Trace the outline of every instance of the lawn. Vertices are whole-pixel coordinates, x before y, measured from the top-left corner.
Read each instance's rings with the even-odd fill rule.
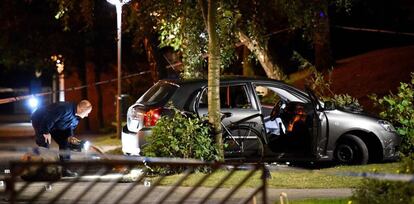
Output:
[[[275,170],[271,171],[272,178],[267,181],[269,188],[349,188],[353,188],[360,185],[362,178],[356,177],[342,176],[340,172],[365,172],[392,173],[396,173],[400,163],[381,163],[379,164],[373,164],[354,166],[336,166],[327,168],[313,169],[299,169],[295,168],[291,169]],[[203,186],[210,187],[216,186],[228,173],[230,171],[223,170],[219,170],[211,176],[208,180],[204,182]],[[99,146],[108,145],[120,145],[120,140],[108,134],[104,136],[95,138],[93,141],[94,144]],[[240,170],[236,172],[228,181],[224,183],[223,187],[232,187],[238,183],[249,172]],[[199,179],[206,174],[201,173],[195,173],[183,182],[182,186],[192,186],[196,184]],[[258,171],[253,177],[246,182],[245,187],[256,187],[261,183],[260,174]],[[181,174],[168,176],[162,181],[161,185],[172,185],[184,175]],[[120,154],[120,150],[115,150],[107,153],[114,154]],[[153,180],[157,178],[150,178]]]
[[[361,184],[362,178],[356,177],[341,176],[340,172],[362,172],[395,173],[400,163],[387,163],[385,164],[373,164],[357,166],[339,166],[314,170],[291,170],[273,171],[271,172],[272,178],[267,181],[269,188],[296,188],[300,189],[305,188],[354,188]],[[216,185],[227,175],[229,171],[224,170],[220,170],[213,174],[208,180],[204,182],[203,186],[212,187]],[[233,187],[247,175],[248,171],[237,171],[228,181],[224,183],[223,187]],[[201,173],[195,173],[183,182],[182,186],[194,186],[200,178],[206,174]],[[246,182],[245,187],[256,187],[261,184],[260,173],[256,172],[253,177]],[[171,185],[182,177],[182,174],[167,176],[160,185]]]
[[[90,140],[93,144],[99,147],[100,146],[120,146],[121,144],[121,140],[117,138],[115,134],[108,133],[108,134],[101,135],[96,137],[91,137]]]

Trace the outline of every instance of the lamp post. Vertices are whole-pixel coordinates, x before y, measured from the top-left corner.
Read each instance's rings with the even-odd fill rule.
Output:
[[[122,10],[122,6],[130,1],[131,0],[108,0],[106,1],[116,6],[117,22],[117,86],[116,107],[116,114],[117,130],[117,134],[118,138],[121,138],[121,109],[120,111],[121,105],[120,106],[121,98],[121,52],[122,32],[121,28]]]
[[[64,81],[64,72],[63,74],[64,66],[64,61],[63,56],[59,54],[60,55],[55,55],[51,56],[52,62],[53,60],[56,64],[56,67],[58,75],[58,101],[65,101]]]
[[[63,60],[58,60],[57,63],[57,68],[59,79],[59,101],[63,102],[64,100],[65,102],[64,79],[64,75],[63,71],[64,69],[64,65]]]

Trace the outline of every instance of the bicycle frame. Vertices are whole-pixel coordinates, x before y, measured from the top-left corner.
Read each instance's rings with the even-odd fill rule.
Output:
[[[222,132],[228,133],[224,135],[226,135],[231,138],[232,141],[244,151],[243,149],[243,145],[240,144],[234,137],[230,130],[231,129],[233,128],[241,125],[246,126],[249,128],[251,128],[256,129],[253,127],[259,124],[256,122],[252,122],[248,121],[254,118],[259,117],[260,117],[263,122],[263,118],[262,114],[258,113],[239,120],[234,122],[230,122],[230,124],[226,126],[223,122],[222,122],[225,117],[223,117],[221,121],[220,122],[222,128]],[[263,136],[263,128],[264,127],[260,128],[259,135],[258,135],[263,142],[264,140],[266,145],[267,144],[267,140],[266,137]],[[223,114],[223,116],[227,115],[225,114]],[[248,136],[250,133],[249,131]]]

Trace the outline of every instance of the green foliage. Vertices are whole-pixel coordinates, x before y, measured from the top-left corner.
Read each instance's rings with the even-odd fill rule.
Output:
[[[233,4],[239,1],[234,1],[224,2],[224,1],[220,3],[218,11],[218,19],[217,23],[219,39],[220,44],[221,68],[222,70],[229,66],[233,61],[237,59],[237,56],[235,52],[235,44],[239,41],[235,35],[238,29],[236,24],[242,16],[238,8]]]
[[[59,0],[55,2],[57,3],[57,7],[56,11],[54,18],[61,21],[63,26],[63,31],[68,31],[74,26],[70,23],[77,23],[81,24],[85,28],[90,28],[93,24],[94,19],[93,18],[95,2],[94,0]],[[75,12],[79,12],[77,18],[72,17],[70,16],[74,16]]]
[[[310,89],[311,89],[319,96],[324,100],[329,100],[334,94],[331,89],[330,87],[332,83],[331,79],[331,75],[332,71],[330,70],[328,74],[328,78],[326,81],[324,74],[320,72],[318,72],[314,66],[312,66],[309,68],[312,73],[310,77],[306,81]]]
[[[362,106],[359,103],[357,99],[347,94],[335,94],[331,89],[331,83],[332,85],[331,76],[332,70],[329,71],[328,75],[328,79],[324,79],[326,78],[322,73],[317,71],[312,65],[309,69],[313,72],[310,78],[306,81],[309,86],[310,90],[311,89],[319,96],[325,101],[332,101],[337,107],[350,108],[354,110],[362,110]]]
[[[156,157],[168,157],[191,158],[207,161],[213,161],[217,160],[217,148],[213,143],[210,133],[210,126],[202,121],[202,120],[193,115],[189,116],[185,115],[177,110],[175,110],[173,116],[163,116],[152,130],[152,135],[147,139],[148,143],[143,149],[143,153],[145,156]]]
[[[398,133],[402,138],[401,153],[406,154],[413,153],[414,149],[414,84],[414,73],[411,73],[412,81],[411,79],[411,84],[401,82],[397,94],[390,93],[390,94],[379,99],[377,97],[375,94],[370,96],[371,99],[374,100],[375,104],[381,108],[380,116],[385,119],[389,120],[396,125],[396,129]]]
[[[160,24],[159,22],[160,37],[159,37],[161,42],[159,46],[162,47],[171,46],[175,50],[179,50],[180,46],[182,43],[182,39],[178,33],[180,25],[180,18],[175,18],[177,19],[173,19],[168,22],[164,21],[166,20],[161,20]]]
[[[206,73],[204,67],[207,61],[205,57],[208,52],[207,46],[208,42],[208,35],[206,31],[206,26],[200,6],[197,1],[187,1],[173,2],[165,0],[154,3],[150,6],[146,7],[151,12],[148,12],[155,23],[154,27],[159,33],[160,47],[171,46],[176,50],[181,52],[184,69],[181,76],[184,78],[206,78]],[[221,68],[228,67],[233,60],[236,59],[234,30],[236,29],[236,22],[240,15],[234,7],[233,1],[229,2],[220,2],[219,8],[217,12],[217,31],[220,41]]]
[[[410,182],[398,182],[378,180],[368,179],[363,180],[363,184],[354,191],[352,198],[357,203],[366,204],[364,203],[377,204],[386,204],[390,203],[397,204],[401,204],[414,203],[414,183]],[[414,174],[414,154],[411,154],[410,156],[403,159],[402,164],[400,168],[397,173]]]
[[[314,66],[299,53],[297,51],[293,51],[293,53],[291,59],[293,61],[295,61],[299,63],[298,69],[303,69],[312,67]]]
[[[358,109],[362,107],[359,103],[357,99],[347,94],[338,94],[340,95],[334,94],[332,100],[335,104],[336,106],[343,107],[350,107],[356,109]]]

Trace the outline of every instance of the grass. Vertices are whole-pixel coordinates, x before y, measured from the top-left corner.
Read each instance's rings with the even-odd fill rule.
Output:
[[[115,137],[117,136],[113,133],[109,134],[106,134],[102,136],[91,138],[91,141],[94,145],[99,146],[120,146],[121,144],[121,140]]]
[[[390,173],[396,173],[400,163],[385,163],[383,164],[372,164],[356,166],[338,166],[327,168],[304,170],[293,169],[274,171],[271,172],[272,178],[267,181],[269,188],[355,188],[361,184],[362,178],[358,177],[351,177],[338,175],[342,172],[367,172]],[[99,146],[107,145],[116,146],[121,145],[121,141],[116,138],[114,134],[108,134],[103,136],[97,137],[92,139],[93,144]],[[211,187],[215,186],[227,175],[229,171],[223,170],[219,170],[211,176],[208,180],[204,182],[203,186],[207,187]],[[237,171],[228,181],[224,183],[223,187],[233,187],[249,173],[245,171]],[[206,174],[200,173],[195,173],[183,182],[182,186],[193,186]],[[247,187],[256,187],[261,184],[260,173],[256,172],[247,182],[244,186]],[[181,178],[183,174],[177,174],[175,175],[167,176],[160,185],[171,185]],[[106,153],[111,154],[123,154],[119,148]]]
[[[349,201],[349,199],[343,198],[340,198],[336,199],[311,199],[297,200],[293,200],[289,201],[289,204],[347,204]],[[279,201],[275,203],[277,204],[281,203]]]
[[[390,173],[395,173],[398,168],[399,163],[388,163],[386,164],[373,164],[357,166],[340,166],[315,170],[291,170],[275,171],[271,172],[272,178],[267,181],[269,188],[295,188],[299,189],[308,188],[353,188],[357,187],[361,184],[362,178],[358,177],[351,177],[338,175],[342,172],[367,172]],[[229,171],[223,170],[219,170],[204,182],[203,186],[208,187],[212,187],[217,185],[227,175]],[[233,187],[243,179],[248,173],[247,171],[238,171],[233,175],[232,175],[228,181],[224,183],[223,187]],[[206,174],[200,173],[194,173],[183,182],[182,186],[193,186]],[[260,172],[256,172],[251,179],[250,179],[245,183],[244,187],[256,187],[261,185]],[[161,185],[171,185],[181,178],[182,174],[168,176],[162,181]]]

